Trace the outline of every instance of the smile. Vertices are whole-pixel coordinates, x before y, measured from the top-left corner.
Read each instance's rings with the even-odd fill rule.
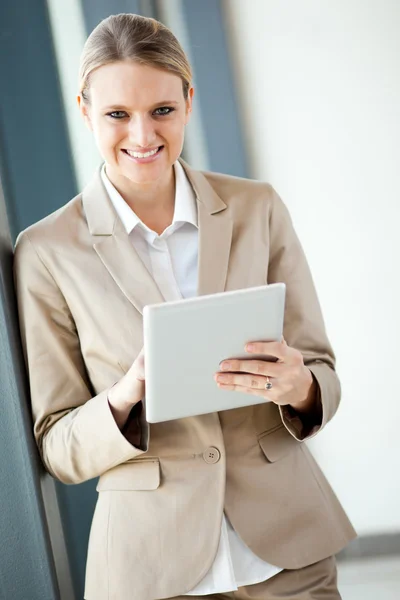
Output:
[[[134,158],[138,159],[142,159],[154,156],[155,155],[164,147],[162,146],[159,147],[152,150],[144,153],[131,151],[132,150],[124,150],[125,153]]]

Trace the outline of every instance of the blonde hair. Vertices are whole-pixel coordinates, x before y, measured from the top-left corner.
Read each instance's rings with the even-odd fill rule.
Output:
[[[172,32],[159,21],[134,14],[123,13],[110,16],[99,23],[89,36],[84,46],[81,57],[79,77],[80,77],[79,89],[84,101],[89,103],[90,74],[97,68],[118,61],[131,60],[141,64],[169,71],[180,77],[182,81],[184,98],[187,99],[192,80],[192,71],[188,60],[180,44]]]

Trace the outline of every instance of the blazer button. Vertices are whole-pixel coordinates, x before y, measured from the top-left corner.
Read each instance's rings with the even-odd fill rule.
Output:
[[[207,464],[214,464],[218,462],[221,456],[220,452],[217,448],[213,447],[209,447],[203,454],[203,458]]]

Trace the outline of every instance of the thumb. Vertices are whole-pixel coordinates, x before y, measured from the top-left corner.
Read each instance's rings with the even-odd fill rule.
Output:
[[[145,380],[145,370],[144,351],[144,347],[143,347],[140,352],[135,361],[134,360],[135,375],[137,379],[141,380]]]

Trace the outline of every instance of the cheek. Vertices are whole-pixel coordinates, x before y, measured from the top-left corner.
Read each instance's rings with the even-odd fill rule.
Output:
[[[170,124],[164,133],[164,137],[168,140],[168,142],[171,146],[176,147],[181,146],[184,140],[185,126],[183,121],[177,121]]]
[[[107,123],[100,123],[98,122],[94,124],[94,134],[96,142],[99,148],[102,153],[109,153],[113,148],[121,139],[123,135],[119,127],[111,126]]]

